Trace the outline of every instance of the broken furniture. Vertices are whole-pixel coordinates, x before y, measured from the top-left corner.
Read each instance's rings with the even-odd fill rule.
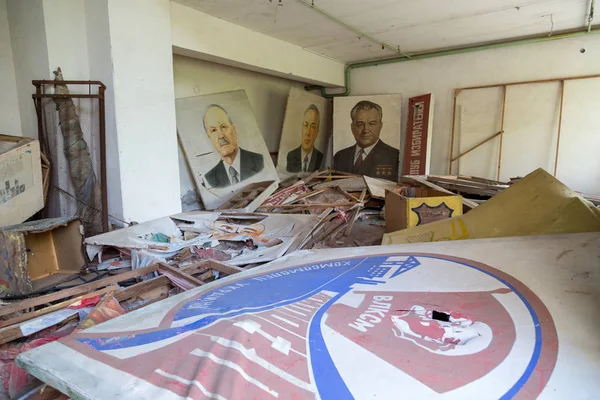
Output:
[[[393,232],[437,221],[455,216],[462,215],[463,208],[461,196],[452,195],[429,188],[413,187],[401,187],[397,189],[385,191],[385,211],[386,233]]]
[[[230,199],[225,202],[215,210],[219,211],[231,211],[233,210],[243,212],[253,212],[268,198],[277,190],[278,186],[277,181],[267,181],[263,182],[253,183],[248,185],[238,192]]]
[[[76,218],[53,218],[33,221],[1,228],[0,233],[0,241],[9,256],[5,258],[5,262],[0,267],[0,276],[3,282],[2,291],[6,295],[23,295],[34,291],[34,282],[37,289],[55,285],[57,276],[78,274],[86,265],[82,247],[83,238],[81,221]]]

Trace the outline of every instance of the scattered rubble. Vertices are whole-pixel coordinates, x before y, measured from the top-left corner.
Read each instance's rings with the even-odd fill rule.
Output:
[[[600,231],[600,210],[542,170],[535,171],[524,179],[508,183],[496,182],[473,177],[407,176],[399,183],[325,169],[304,177],[293,177],[283,182],[263,182],[249,185],[216,211],[189,211],[86,238],[81,235],[80,219],[43,220],[0,229],[0,239],[9,256],[0,271],[4,296],[0,308],[0,370],[4,379],[0,394],[10,398],[37,388],[42,384],[15,365],[15,357],[23,352],[229,275],[260,266],[298,250],[365,246],[472,238],[572,232]],[[59,248],[52,235],[61,235],[60,246],[69,248]]]

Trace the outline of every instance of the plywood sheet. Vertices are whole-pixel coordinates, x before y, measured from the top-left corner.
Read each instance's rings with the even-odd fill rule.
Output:
[[[506,398],[537,399],[593,398],[600,388],[600,345],[594,316],[600,294],[598,256],[600,233],[559,236],[497,239],[298,252],[272,263],[175,296],[20,355],[17,362],[30,373],[75,398],[87,399],[316,398],[396,399],[400,393],[407,398]]]
[[[507,181],[514,177],[523,176],[538,168],[543,168],[547,171],[552,172],[554,167],[560,103],[560,81],[538,84],[515,85],[507,87],[507,93],[503,142],[502,149],[501,172],[499,177],[500,181]]]
[[[598,110],[598,101],[600,90],[600,77],[595,79],[575,80],[565,82],[565,87],[562,128],[560,143],[560,150],[558,158],[557,177],[563,181],[573,189],[585,193],[600,195],[600,135],[600,114]]]
[[[503,91],[502,87],[468,91],[463,91],[458,95],[455,123],[454,157],[464,153],[495,134],[501,130],[501,114]],[[453,163],[452,174],[471,175],[491,179],[497,179],[497,171],[499,148],[499,137],[496,137],[473,151],[463,156]]]

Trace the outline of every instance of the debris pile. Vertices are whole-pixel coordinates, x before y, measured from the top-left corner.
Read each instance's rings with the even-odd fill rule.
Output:
[[[7,250],[6,263],[0,270],[3,296],[0,308],[0,370],[4,379],[0,391],[3,396],[13,398],[42,384],[15,365],[15,359],[21,353],[215,280],[271,262],[297,250],[349,247],[491,237],[539,235],[553,233],[600,231],[600,210],[542,170],[537,170],[523,179],[505,183],[471,177],[407,176],[400,183],[332,170],[324,170],[302,177],[295,176],[281,182],[269,181],[250,184],[213,211],[189,211],[86,238],[81,234],[81,221],[76,218],[42,220],[1,228],[0,241]]]
[[[222,276],[226,276],[240,272],[240,268],[213,260],[205,260],[178,268],[163,263],[159,263],[114,275],[108,274],[97,276],[86,283],[72,285],[66,283],[47,293],[34,297],[15,296],[5,298],[0,309],[0,373],[3,378],[0,388],[0,398],[14,398],[42,384],[16,366],[15,359],[21,353],[116,317],[144,307],[173,295],[201,286]]]

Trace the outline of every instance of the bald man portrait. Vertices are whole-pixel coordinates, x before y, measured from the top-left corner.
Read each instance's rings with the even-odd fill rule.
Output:
[[[301,137],[301,145],[297,148],[288,152],[286,170],[289,172],[313,172],[320,168],[324,154],[314,147],[314,145],[319,133],[320,115],[318,108],[313,104],[305,110],[302,124]]]
[[[338,151],[334,156],[334,168],[341,171],[396,181],[398,180],[399,150],[385,143],[379,138],[383,125],[382,119],[383,114],[381,105],[364,100],[357,103],[350,112],[351,120],[351,130],[356,142],[353,146]]]
[[[206,182],[213,188],[222,188],[239,183],[259,173],[264,167],[263,155],[242,149],[238,144],[238,134],[236,126],[224,108],[216,104],[212,104],[206,107],[203,118],[204,129],[217,153],[221,156],[221,161],[207,173],[204,176]]]

